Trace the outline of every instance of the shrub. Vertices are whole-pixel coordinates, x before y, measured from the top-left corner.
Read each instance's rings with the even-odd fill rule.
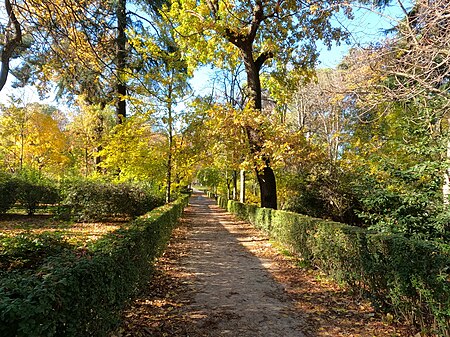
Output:
[[[4,213],[8,211],[14,204],[16,202],[17,196],[16,192],[18,187],[18,183],[16,179],[9,175],[4,174],[0,174],[0,213]]]
[[[48,180],[43,177],[37,172],[25,169],[17,175],[0,174],[0,213],[5,213],[18,201],[27,211],[30,215],[34,213],[40,204],[54,204],[59,202],[59,193],[55,186]]]
[[[19,180],[17,191],[17,200],[27,211],[29,215],[33,215],[40,204],[56,204],[59,200],[59,195],[58,190],[54,187],[49,185],[45,185],[41,183],[36,183],[24,180]]]
[[[142,284],[147,281],[151,271],[152,262],[165,249],[172,230],[187,203],[187,196],[171,204],[163,206],[133,221],[127,229],[121,229],[111,233],[99,240],[83,254],[70,253],[49,257],[41,267],[33,271],[4,273],[0,279],[0,335],[5,337],[72,336],[107,336],[109,331],[118,324],[119,315],[124,306],[137,291]]]
[[[450,246],[434,242],[408,238],[402,235],[376,233],[357,227],[283,211],[267,210],[233,201],[228,201],[228,211],[264,230],[277,240],[286,245],[308,262],[317,266],[338,280],[346,284],[356,291],[366,293],[377,307],[395,312],[412,323],[431,330],[438,336],[448,336],[450,332]]]
[[[227,208],[228,198],[221,196],[217,196],[216,199],[219,206],[226,209]]]
[[[154,208],[163,204],[164,202],[162,198],[142,188],[126,184],[121,184],[101,183],[90,181],[82,181],[71,184],[65,188],[65,194],[64,205],[71,209],[73,216],[78,220],[84,221],[101,220],[112,217],[135,217],[144,214]]]
[[[44,261],[47,257],[61,253],[68,249],[72,248],[70,244],[66,242],[62,236],[58,233],[45,233],[36,234],[28,233],[22,233],[12,236],[0,237],[0,270],[9,270],[19,268],[30,268],[35,267]]]

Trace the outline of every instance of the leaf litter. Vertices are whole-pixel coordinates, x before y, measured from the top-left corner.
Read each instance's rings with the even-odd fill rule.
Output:
[[[372,337],[403,337],[416,336],[413,328],[377,313],[368,301],[351,293],[328,278],[318,270],[299,266],[299,261],[250,225],[224,212],[204,198],[195,197],[173,235],[166,251],[156,263],[154,275],[138,297],[132,302],[123,315],[123,323],[110,337],[172,336],[281,336],[279,322],[283,321],[282,317],[294,317],[298,330],[294,336],[319,337],[323,336]],[[237,289],[230,288],[230,283],[236,283],[235,279],[217,281],[220,266],[244,263],[239,270],[243,279],[253,269],[257,269],[254,258],[260,259],[261,265],[270,275],[270,279],[263,278],[256,280],[258,285],[262,282],[263,297],[273,297],[275,301],[289,302],[289,309],[279,311],[276,324],[268,323],[266,332],[262,334],[259,326],[252,322],[252,312],[246,314],[242,311],[249,311],[248,301],[256,301],[250,305],[258,306],[258,299],[241,298],[232,303],[228,301],[250,294],[254,289],[246,289],[246,282],[240,283]],[[220,227],[224,227],[234,239],[232,239],[216,228],[208,234],[230,253],[221,254],[219,261],[211,260],[215,265],[210,269],[204,266],[198,267],[197,263],[208,264],[202,258],[216,253],[217,249],[210,247],[210,242],[196,234],[201,226],[212,227],[214,220],[197,206],[198,202],[206,204],[209,210],[219,214]],[[274,281],[282,292],[272,285],[264,285]],[[232,245],[238,245],[240,249],[230,250]],[[244,258],[244,260],[237,260],[236,256]],[[270,311],[266,314],[270,319]],[[293,323],[291,319],[285,322]]]

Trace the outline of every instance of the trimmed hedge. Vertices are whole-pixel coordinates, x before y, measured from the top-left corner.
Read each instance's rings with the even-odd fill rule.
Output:
[[[163,205],[164,201],[162,197],[157,196],[153,193],[137,186],[126,184],[121,184],[103,183],[92,181],[78,181],[64,188],[65,196],[63,204],[68,209],[72,217],[79,221],[92,221],[103,220],[114,216],[125,217],[133,217],[141,215],[156,207]]]
[[[274,239],[286,245],[307,262],[316,265],[337,280],[346,284],[355,290],[366,294],[379,309],[392,311],[410,322],[439,336],[450,336],[450,246],[428,241],[409,239],[401,235],[374,233],[361,228],[314,218],[290,212],[262,208],[229,200],[227,204],[227,210],[266,232]],[[218,203],[223,204],[222,198],[218,198]]]
[[[44,184],[37,183],[24,180],[19,180],[18,184],[17,195],[17,200],[27,211],[28,215],[33,215],[40,204],[55,204],[59,202],[60,198],[59,193],[56,187]]]
[[[18,187],[18,181],[10,176],[2,173],[0,173],[0,213],[6,213],[9,209],[13,207],[13,206],[16,201],[17,197],[16,195]]]
[[[16,202],[22,205],[27,211],[29,215],[33,215],[40,204],[56,204],[60,199],[59,193],[55,186],[52,185],[50,181],[43,179],[39,180],[38,177],[23,175],[13,175],[2,173],[0,173],[0,213],[5,213],[13,207]]]
[[[207,196],[212,199],[217,199],[217,195],[216,194],[209,191],[206,191]]]
[[[45,263],[36,270],[21,272],[6,272],[0,275],[0,336],[30,337],[53,336],[107,336],[108,332],[119,323],[120,312],[124,306],[150,276],[152,263],[164,250],[174,227],[188,201],[188,195],[173,203],[160,207],[133,221],[127,229],[121,229],[107,235],[85,251],[77,251],[48,258]]]

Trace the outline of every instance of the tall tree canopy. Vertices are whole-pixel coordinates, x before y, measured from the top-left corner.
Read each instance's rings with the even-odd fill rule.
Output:
[[[244,62],[247,80],[248,106],[256,110],[262,110],[262,92],[260,75],[263,66],[269,66],[271,71],[281,71],[288,67],[295,67],[307,71],[314,68],[318,58],[317,41],[321,40],[326,46],[331,46],[334,41],[339,41],[346,37],[342,29],[334,27],[331,22],[332,15],[342,10],[348,17],[352,16],[348,1],[335,0],[308,2],[297,0],[262,1],[204,0],[199,1],[181,0],[174,0],[166,11],[178,34],[178,41],[184,48],[185,53],[191,57],[192,63],[201,62],[205,63],[212,62],[220,66],[226,60],[240,60]],[[262,207],[277,208],[276,185],[274,173],[271,167],[271,159],[262,152],[262,136],[257,128],[245,127],[251,151],[258,160],[254,165],[260,186]]]

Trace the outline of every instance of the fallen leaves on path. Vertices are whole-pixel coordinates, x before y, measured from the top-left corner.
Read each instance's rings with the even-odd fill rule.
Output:
[[[188,336],[187,331],[188,318],[180,310],[184,305],[190,301],[190,292],[189,283],[191,275],[182,272],[177,265],[181,258],[186,255],[189,248],[186,238],[187,232],[187,227],[182,225],[173,231],[171,240],[164,254],[157,262],[155,267],[155,271],[150,282],[145,287],[140,295],[130,306],[125,312],[123,316],[123,323],[120,328],[111,335],[111,337],[176,336]]]
[[[283,287],[304,319],[303,333],[310,337],[334,336],[333,337],[406,337],[415,336],[410,327],[385,318],[374,310],[368,301],[357,297],[328,279],[318,270],[299,267],[295,257],[284,254],[262,234],[244,222],[236,220],[233,231],[239,234],[239,241],[250,253],[269,262],[266,268]],[[196,312],[186,312],[183,308],[194,298],[190,285],[195,279],[180,267],[180,263],[195,243],[188,240],[190,222],[182,220],[180,227],[176,229],[166,252],[157,262],[154,276],[142,293],[124,313],[122,326],[110,336],[113,337],[170,336],[205,336],[205,333],[196,329],[207,329],[207,326],[199,326],[193,322],[201,319]],[[218,319],[228,320],[227,316]]]

